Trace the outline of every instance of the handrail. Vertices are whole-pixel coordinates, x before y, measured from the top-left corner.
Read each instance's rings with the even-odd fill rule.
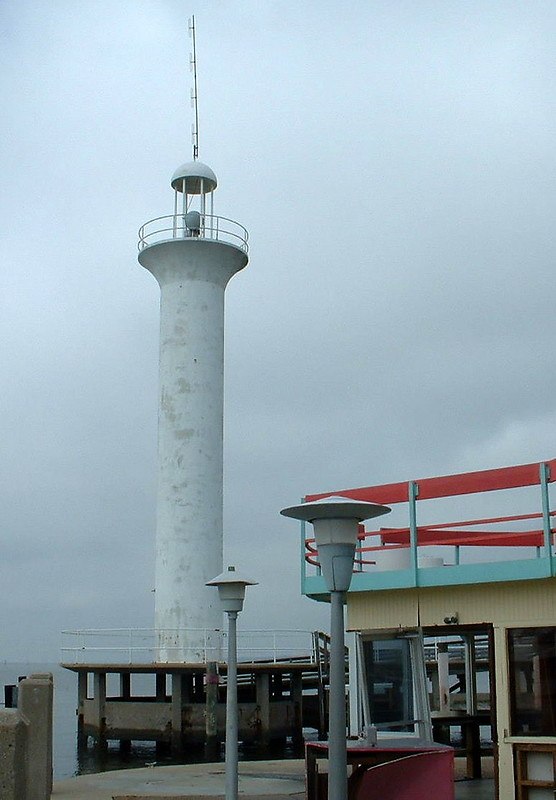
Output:
[[[534,463],[487,470],[449,475],[353,489],[337,490],[305,496],[305,501],[313,501],[336,495],[353,499],[390,505],[408,502],[408,485],[413,482],[419,486],[419,500],[447,497],[539,485],[539,463]],[[556,459],[543,462],[549,470],[548,483],[556,481]]]
[[[539,485],[544,499],[542,512],[518,514],[416,526],[414,530],[409,526],[360,531],[355,556],[355,571],[361,572],[364,566],[377,563],[364,558],[364,554],[389,552],[396,549],[414,549],[426,546],[447,546],[455,548],[455,565],[459,565],[461,547],[536,548],[536,555],[539,559],[543,553],[551,558],[556,532],[552,521],[556,514],[548,505],[548,484],[556,480],[556,459],[545,462],[461,474],[393,484],[307,495],[304,500],[312,501],[333,495],[339,495],[355,499],[390,504],[409,503],[410,511],[420,500],[519,488]],[[523,530],[468,529],[472,526],[488,526],[504,523],[511,523],[542,519],[543,528]],[[304,562],[319,569],[320,565],[314,538],[305,538]],[[375,536],[379,538],[379,544],[363,545],[364,539]],[[416,488],[416,496],[410,490],[412,485]]]
[[[154,244],[177,239],[206,240],[216,241],[237,247],[244,252],[248,253],[248,231],[243,225],[229,218],[217,215],[203,214],[200,218],[200,227],[196,229],[189,229],[186,224],[186,216],[182,213],[156,217],[148,221],[141,226],[138,233],[139,237],[138,247],[139,251]]]
[[[138,662],[136,656],[151,655],[150,661],[156,661],[161,640],[164,639],[164,652],[169,653],[183,654],[184,646],[178,641],[182,635],[185,640],[189,634],[204,634],[203,661],[219,660],[221,653],[225,651],[227,631],[216,629],[191,629],[113,628],[109,629],[79,629],[61,631],[65,641],[69,640],[68,646],[61,646],[61,653],[73,653],[74,663],[79,663],[88,658],[94,661],[100,653],[105,653],[111,657],[116,653],[121,653],[127,663],[145,663],[145,660]],[[288,661],[301,658],[314,661],[315,657],[311,631],[296,629],[256,630],[243,630],[238,633],[238,656],[241,661],[248,663],[263,659],[271,662]],[[176,645],[168,644],[169,637],[175,637]]]

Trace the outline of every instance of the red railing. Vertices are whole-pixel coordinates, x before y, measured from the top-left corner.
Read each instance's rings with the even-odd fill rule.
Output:
[[[444,476],[411,481],[306,495],[305,502],[338,495],[355,499],[389,505],[401,503],[415,503],[415,497],[419,500],[432,499],[536,486],[544,481],[548,483],[556,481],[556,459],[545,462]],[[442,523],[415,527],[416,546],[436,545],[486,547],[533,547],[540,548],[545,544],[548,520],[556,515],[556,511],[546,509],[541,513],[519,514]],[[393,549],[411,547],[411,527],[383,528],[367,532],[361,524],[359,536],[360,543],[356,551],[356,568],[375,563],[363,556],[369,553]],[[463,528],[533,520],[543,520],[543,527],[535,530],[459,530]],[[305,561],[318,568],[318,555],[313,537],[305,540]],[[379,536],[380,544],[363,546],[362,542],[371,536]],[[550,526],[551,540],[554,540],[555,529]]]

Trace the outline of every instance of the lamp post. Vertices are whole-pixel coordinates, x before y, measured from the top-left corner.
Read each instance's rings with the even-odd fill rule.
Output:
[[[359,522],[388,513],[389,507],[367,502],[361,502],[343,497],[328,497],[320,500],[282,509],[281,515],[312,523],[314,530],[320,565],[330,595],[331,611],[330,634],[329,744],[329,761],[328,800],[347,800],[347,756],[346,731],[344,610],[345,596],[351,582]]]
[[[236,572],[234,566],[229,566],[225,572],[205,584],[209,586],[217,586],[222,609],[226,612],[228,619],[228,646],[227,669],[226,712],[225,771],[225,800],[237,800],[238,794],[238,715],[237,692],[237,615],[243,608],[246,585],[256,585],[257,582],[240,577]]]

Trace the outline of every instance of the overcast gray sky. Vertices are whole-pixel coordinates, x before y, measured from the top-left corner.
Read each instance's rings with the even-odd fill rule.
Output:
[[[0,660],[57,658],[61,628],[152,626],[153,607],[159,287],[136,260],[136,231],[144,221],[172,211],[171,173],[191,154],[187,17],[196,14],[200,89],[200,156],[219,176],[214,210],[247,226],[251,239],[250,265],[227,288],[225,438],[225,559],[261,582],[247,596],[243,627],[311,627],[324,624],[324,609],[299,595],[298,528],[278,515],[280,508],[314,492],[546,459],[555,455],[555,166],[556,5],[551,1],[272,2],[145,0],[4,0],[0,5],[2,286],[0,294],[1,442]]]

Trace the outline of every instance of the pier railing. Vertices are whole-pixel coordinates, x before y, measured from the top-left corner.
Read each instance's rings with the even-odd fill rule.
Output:
[[[198,228],[192,229],[186,223],[186,214],[175,214],[158,217],[148,221],[139,230],[139,238],[138,247],[140,251],[153,244],[174,239],[203,239],[221,242],[232,245],[247,253],[248,249],[248,231],[243,225],[226,217],[209,214],[200,215]]]
[[[426,663],[435,663],[438,661],[439,647],[445,647],[450,661],[463,661],[465,658],[465,645],[460,636],[451,639],[444,637],[436,637],[428,638],[424,643],[424,657]],[[475,658],[477,662],[488,663],[490,647],[487,635],[477,634],[474,641]]]
[[[168,640],[170,636],[179,639],[181,634],[186,641],[188,634],[204,635],[205,644],[203,656],[204,662],[220,660],[227,650],[227,633],[223,630],[178,629],[174,630],[159,630],[143,628],[115,628],[111,629],[83,629],[62,631],[62,657],[65,662],[78,663],[113,663],[144,664],[157,663],[161,638]],[[260,662],[305,661],[316,663],[315,640],[311,631],[282,629],[278,630],[243,630],[238,632],[238,661],[248,663]],[[176,647],[176,661],[183,661],[183,646]],[[172,648],[164,644],[167,661],[172,662]],[[190,660],[198,661],[197,655]]]
[[[360,527],[350,591],[355,592],[514,581],[556,577],[556,512],[550,497],[550,485],[556,481],[556,459],[543,462],[373,486],[306,495],[305,502],[338,495],[355,500],[366,501],[393,506],[394,527]],[[323,598],[328,594],[321,571],[317,545],[308,526],[302,522],[302,592],[309,596]],[[464,507],[468,516],[460,518]],[[438,513],[440,522],[431,521]],[[503,513],[493,514],[494,508]]]

